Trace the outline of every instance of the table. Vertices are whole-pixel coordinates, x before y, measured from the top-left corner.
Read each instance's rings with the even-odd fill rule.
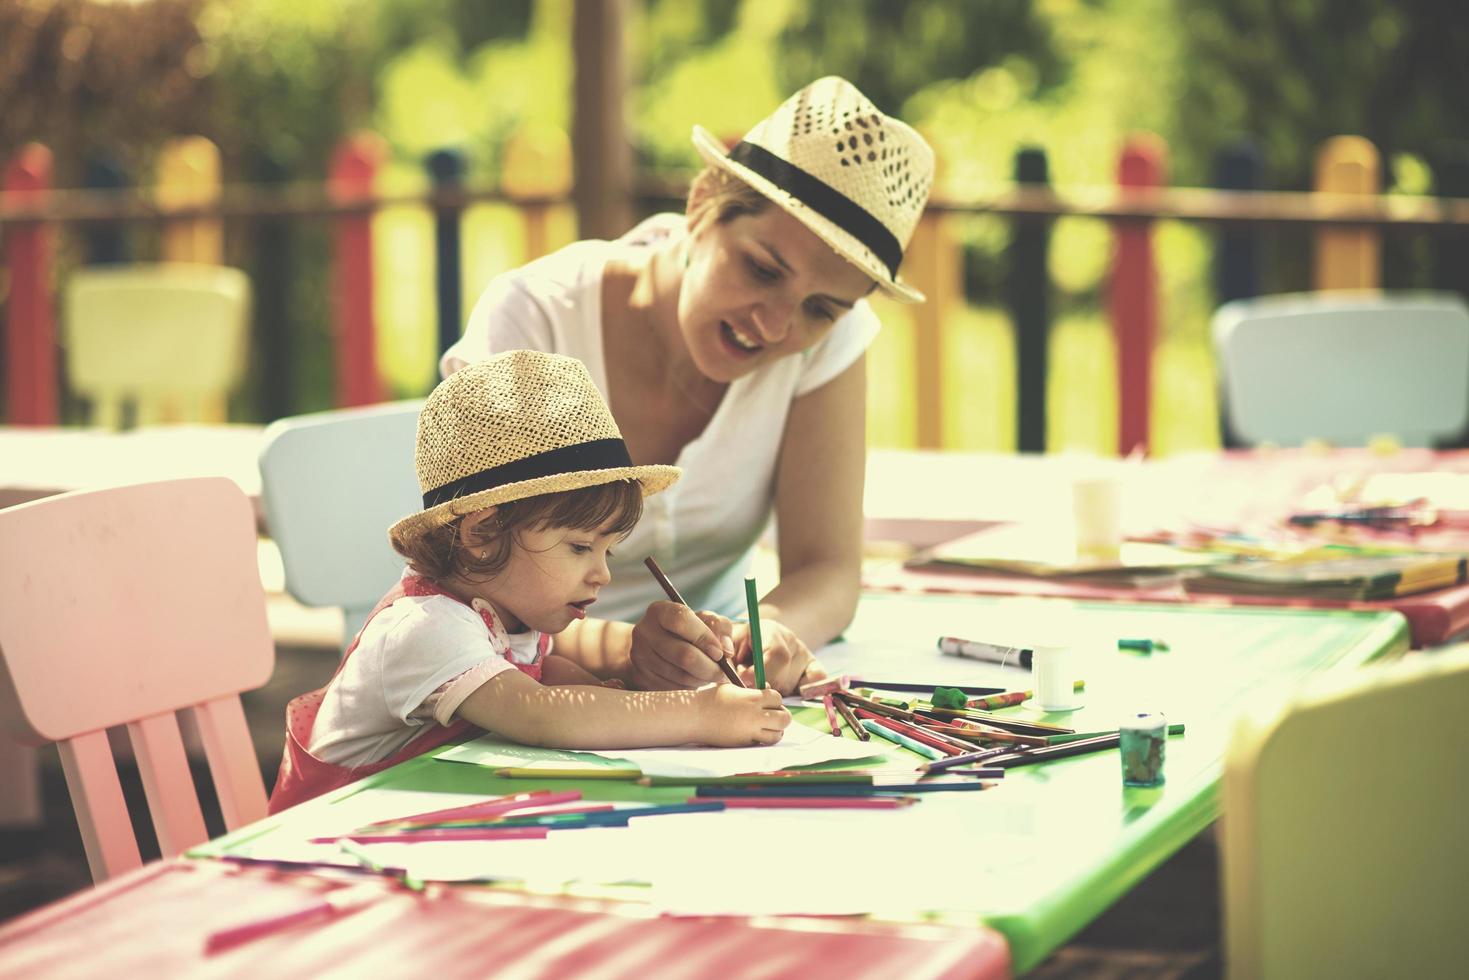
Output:
[[[1196,454],[1119,465],[1125,532],[1133,535],[1195,527],[1275,527],[1291,513],[1324,505],[1307,503],[1328,488],[1399,474],[1433,474],[1456,499],[1444,505],[1469,509],[1469,452],[1410,449],[1387,453],[1350,449],[1329,451],[1283,450]],[[1070,502],[1064,493],[1069,475],[1095,462],[1063,455],[942,454],[887,451],[870,456],[868,470],[868,538],[901,541],[920,549],[1003,522],[1039,523],[1068,519]],[[871,589],[1014,595],[1046,595],[1077,599],[1276,606],[1294,608],[1393,609],[1408,617],[1414,647],[1434,647],[1469,629],[1469,584],[1379,601],[1326,600],[1289,597],[1187,593],[1178,583],[1143,588],[965,570],[909,569],[894,561],[868,564],[863,583]],[[1420,532],[1416,540],[1424,550],[1469,551],[1469,531],[1450,529]]]
[[[827,920],[657,918],[625,905],[589,900],[533,898],[488,890],[432,887],[420,895],[385,883],[363,908],[206,953],[206,938],[213,932],[276,913],[309,905],[324,893],[347,884],[323,875],[283,872],[216,861],[175,859],[155,863],[0,927],[0,976],[94,977],[261,976],[280,978],[335,976],[478,978],[493,974],[548,977],[586,975],[634,980],[752,975],[788,975],[798,967],[802,977],[841,980],[873,970],[916,978],[1000,978],[1008,974],[1004,941],[988,930]]]
[[[1296,682],[1318,671],[1348,668],[1407,650],[1407,624],[1397,613],[1203,608],[1113,603],[1069,608],[1081,633],[1088,702],[1068,723],[1085,731],[1109,728],[1130,711],[1160,710],[1188,726],[1186,735],[1169,740],[1166,786],[1153,790],[1123,790],[1115,751],[1014,770],[988,792],[931,794],[907,810],[855,814],[827,810],[810,827],[812,846],[769,845],[792,858],[778,867],[760,862],[771,828],[796,826],[756,810],[650,818],[648,834],[669,857],[652,874],[652,886],[630,889],[660,902],[660,880],[676,900],[693,864],[709,896],[753,896],[770,912],[819,911],[863,911],[898,922],[931,916],[953,925],[985,924],[1005,935],[1016,972],[1029,970],[1217,817],[1222,755],[1235,719],[1242,710],[1285,696]],[[497,778],[490,770],[422,757],[205,845],[195,855],[267,860],[310,853],[301,842],[319,834],[343,833],[371,821],[454,804],[471,796],[516,792],[543,785],[579,789],[587,799],[670,802],[687,798],[689,789],[592,780],[541,781]],[[1057,616],[1055,601],[932,596],[865,596],[848,638],[822,654],[832,668],[924,682],[1024,684],[1028,672],[938,656],[933,642],[940,633],[960,635],[997,623],[1037,623]],[[1145,658],[1115,650],[1117,636],[1166,637],[1173,650]],[[543,841],[501,842],[481,846],[545,845],[545,851],[504,850],[504,859],[552,861],[566,834]],[[381,860],[392,866],[408,849],[459,845],[386,845]],[[628,885],[599,889],[580,881],[575,892],[628,896]],[[786,887],[772,891],[768,874],[777,867],[786,872]],[[822,898],[801,887],[801,875],[816,875]],[[820,709],[800,709],[803,722],[821,725]],[[735,854],[713,841],[745,843]],[[1064,716],[1033,715],[1064,724]]]
[[[0,426],[0,508],[67,491],[190,477],[223,475],[235,481],[256,504],[258,526],[264,525],[259,502],[261,485],[257,463],[263,426],[243,424],[161,426],[119,431],[92,428]]]

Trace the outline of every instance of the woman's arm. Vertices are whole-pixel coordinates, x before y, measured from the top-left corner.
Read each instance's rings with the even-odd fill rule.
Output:
[[[851,622],[859,596],[863,525],[863,490],[865,478],[865,427],[866,387],[864,355],[830,382],[793,401],[783,439],[776,480],[776,512],[781,579],[779,585],[762,598],[761,611],[782,623],[813,649],[834,639]]]
[[[498,673],[470,694],[455,712],[458,717],[523,744],[574,749],[608,749],[695,744],[726,746],[770,745],[778,742],[791,719],[777,692],[740,689],[724,683],[691,690],[636,692],[589,686],[543,686],[516,669]]]

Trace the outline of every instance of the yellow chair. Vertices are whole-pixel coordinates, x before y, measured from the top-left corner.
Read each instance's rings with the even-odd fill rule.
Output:
[[[1469,904],[1469,847],[1463,827],[1469,808],[1469,729],[1463,712],[1469,701],[1469,649],[1455,649],[1318,679],[1282,710],[1241,721],[1227,753],[1222,799],[1224,923],[1227,974],[1237,978],[1460,977],[1469,961],[1469,931],[1463,919]]]
[[[248,277],[239,269],[203,264],[162,263],[83,268],[73,275],[66,288],[64,326],[67,374],[74,391],[91,402],[93,423],[110,428],[121,428],[126,403],[134,404],[136,425],[187,421],[217,423],[226,421],[228,396],[242,381],[247,358],[251,292]]]

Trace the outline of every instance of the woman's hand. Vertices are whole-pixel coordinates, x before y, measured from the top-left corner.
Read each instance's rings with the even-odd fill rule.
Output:
[[[695,612],[686,606],[669,601],[658,601],[651,604],[633,629],[630,656],[633,686],[645,690],[686,689],[725,680],[717,660],[734,654],[733,625],[728,619],[711,612]]]
[[[766,682],[768,686],[785,695],[795,694],[800,684],[825,678],[827,673],[823,666],[815,659],[807,645],[791,630],[776,620],[761,618],[762,647]],[[735,661],[739,665],[739,673],[749,686],[755,687],[752,650],[748,624],[738,624],[734,629]]]

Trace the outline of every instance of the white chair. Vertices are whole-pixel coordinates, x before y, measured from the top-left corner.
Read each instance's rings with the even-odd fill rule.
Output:
[[[387,530],[395,521],[422,508],[422,496],[416,480],[414,459],[417,419],[423,401],[417,400],[312,414],[278,420],[266,429],[259,461],[262,480],[262,496],[269,533],[281,552],[287,592],[303,604],[315,607],[341,606],[344,613],[343,645],[350,642],[375,604],[400,576],[404,560],[389,546]]]
[[[1277,296],[1234,302],[1220,308],[1213,321],[1213,336],[1221,383],[1221,406],[1235,435],[1246,444],[1298,445],[1314,438],[1336,445],[1364,445],[1376,436],[1391,436],[1404,446],[1425,446],[1461,435],[1469,424],[1469,306],[1452,294],[1342,292]]]
[[[1318,678],[1284,707],[1240,722],[1227,752],[1222,790],[1222,851],[1226,969],[1231,978],[1463,977],[1469,946],[1462,912],[1469,907],[1469,850],[1462,825],[1469,807],[1469,726],[1462,715],[1469,698],[1469,648],[1412,655],[1406,660]]]
[[[225,422],[228,397],[243,380],[247,359],[251,293],[248,276],[238,269],[204,264],[160,263],[82,268],[67,283],[63,334],[68,378],[73,389],[91,402],[93,422],[108,428],[120,428],[125,404],[134,405],[137,424],[186,421]]]

